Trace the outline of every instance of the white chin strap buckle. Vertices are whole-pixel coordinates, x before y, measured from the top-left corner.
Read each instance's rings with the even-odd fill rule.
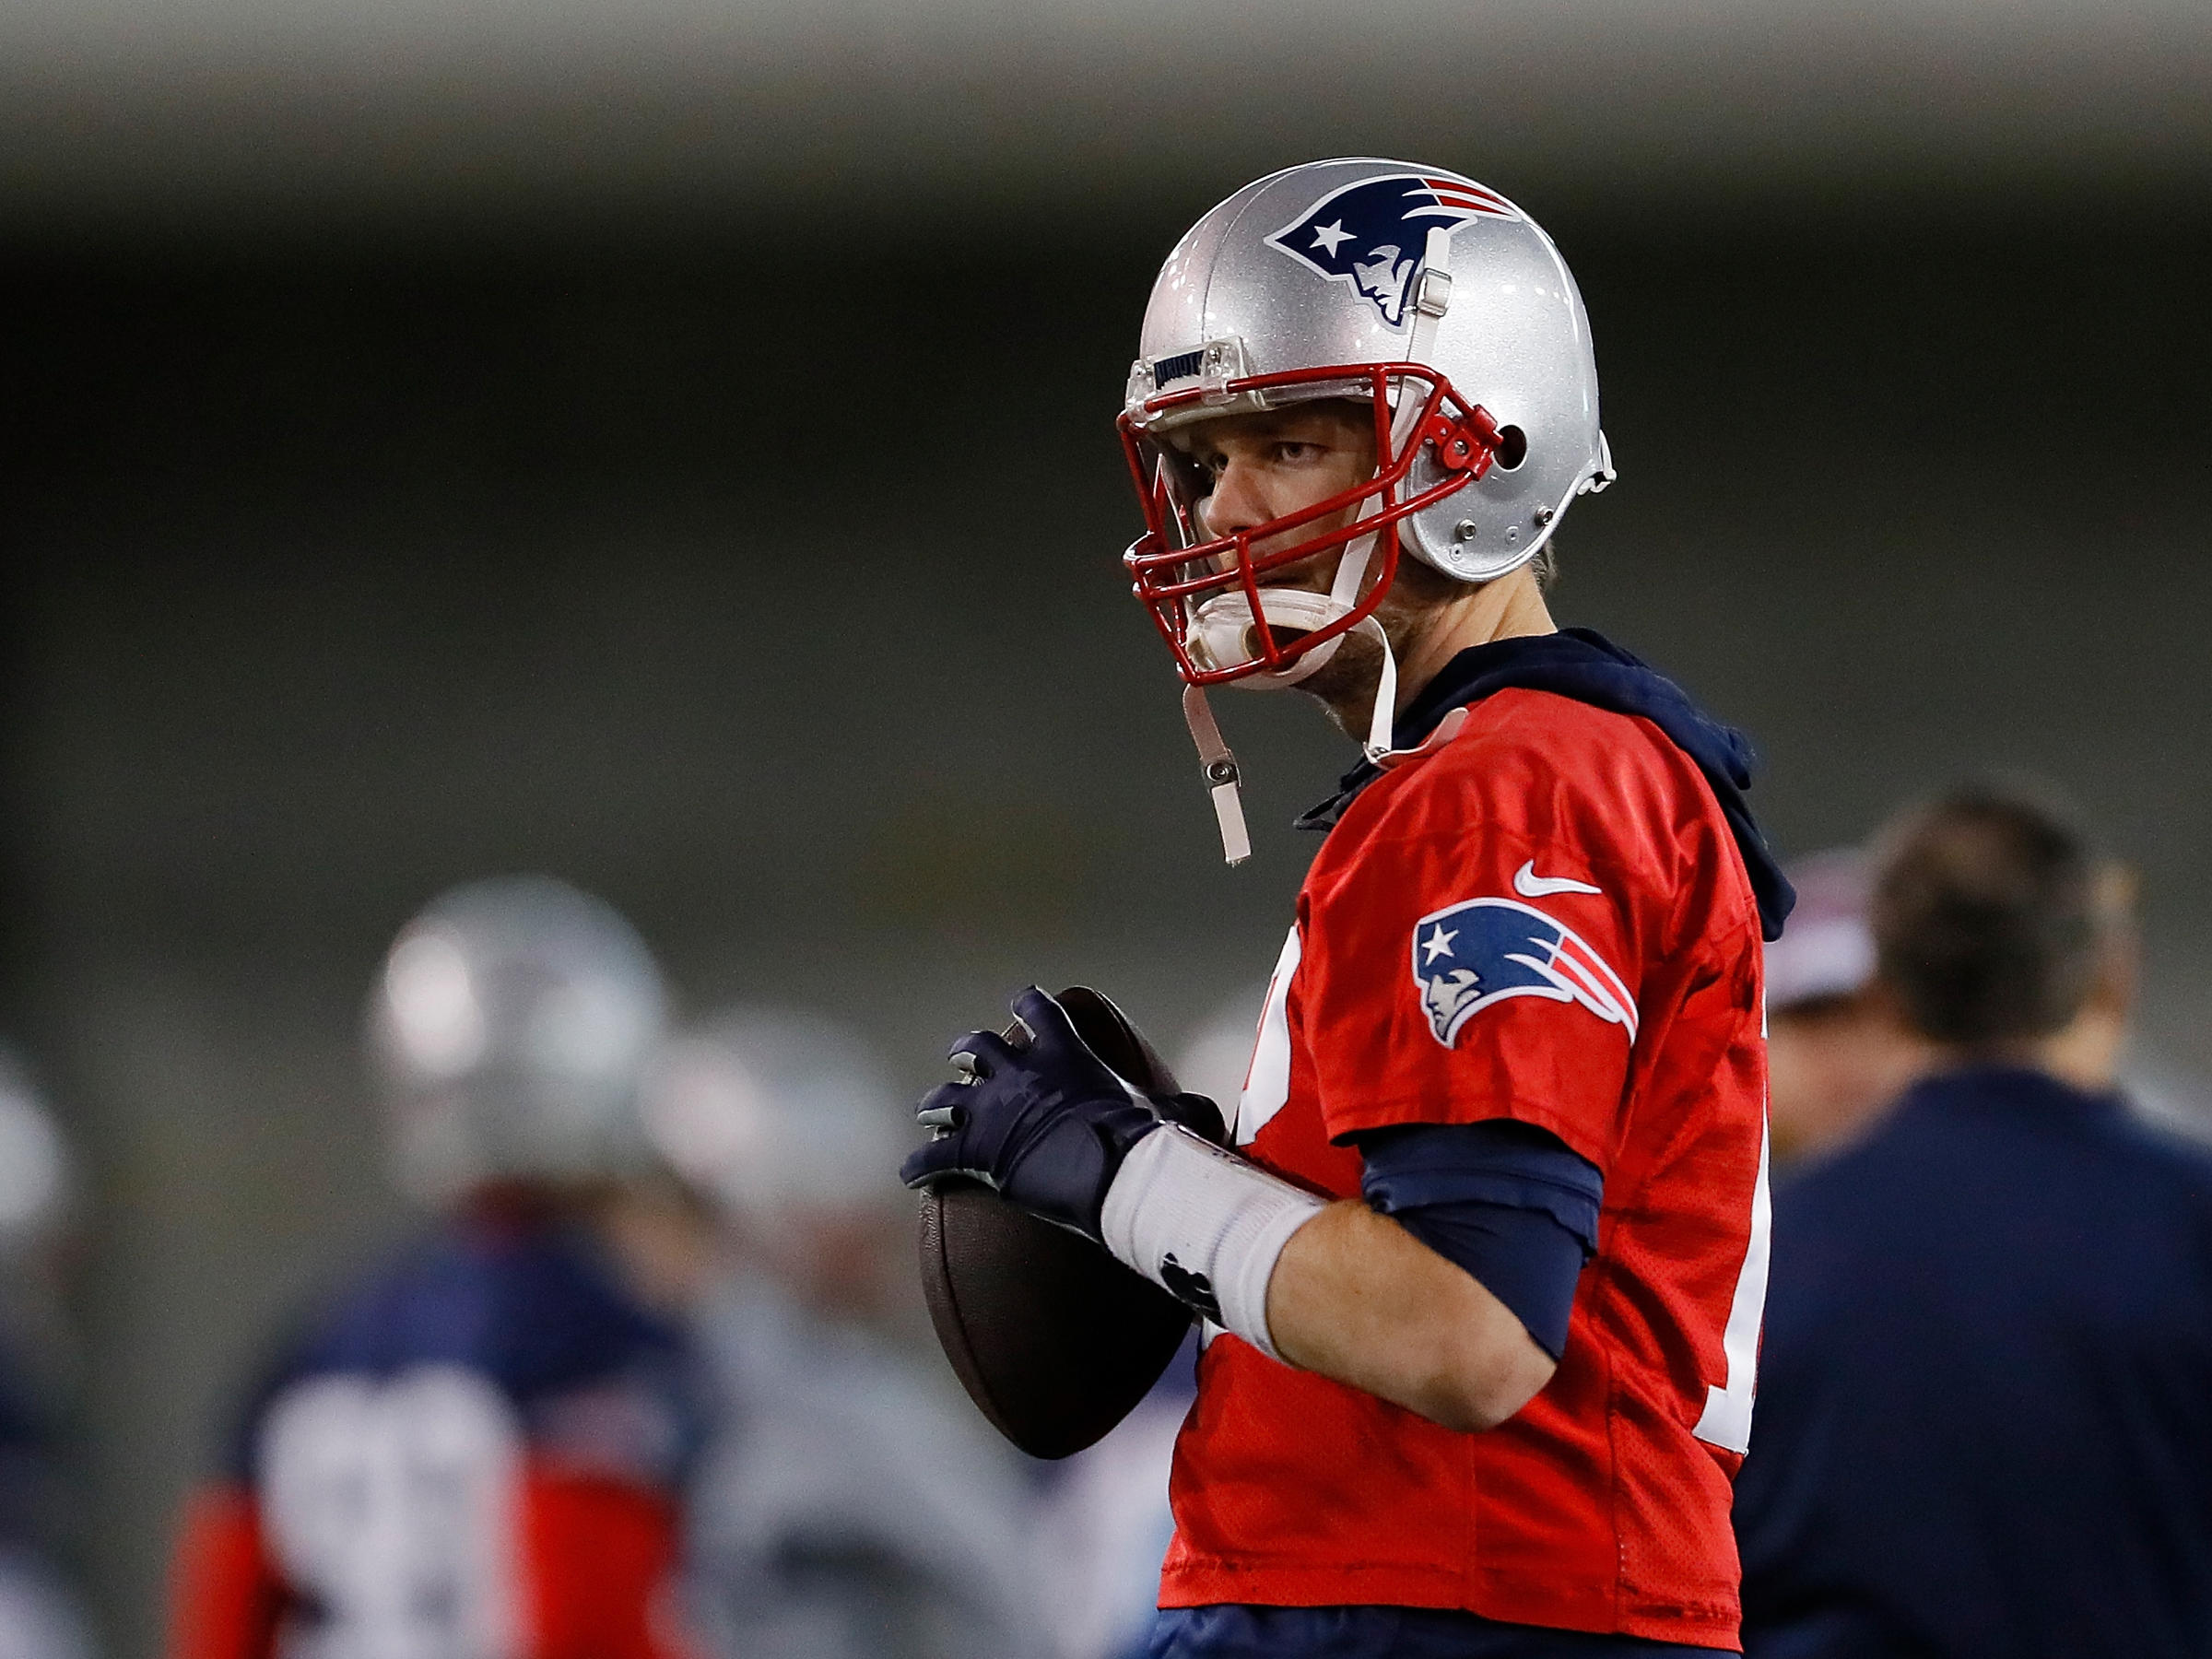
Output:
[[[1200,759],[1217,817],[1226,863],[1234,867],[1251,855],[1249,834],[1241,802],[1241,778],[1237,763],[1220,733],[1203,688],[1186,685],[1182,694],[1183,713]]]

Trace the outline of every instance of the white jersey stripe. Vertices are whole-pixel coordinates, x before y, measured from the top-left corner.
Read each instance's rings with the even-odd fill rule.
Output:
[[[1289,1088],[1290,1046],[1287,1018],[1287,1002],[1290,982],[1300,964],[1302,949],[1299,930],[1292,925],[1270,981],[1250,1069],[1235,1116],[1235,1143],[1248,1146],[1287,1101]]]

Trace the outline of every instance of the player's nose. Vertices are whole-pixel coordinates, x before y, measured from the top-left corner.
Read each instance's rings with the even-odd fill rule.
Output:
[[[1213,491],[1205,503],[1204,515],[1207,531],[1214,536],[1234,535],[1255,528],[1269,520],[1259,486],[1258,468],[1232,457],[1215,479]]]

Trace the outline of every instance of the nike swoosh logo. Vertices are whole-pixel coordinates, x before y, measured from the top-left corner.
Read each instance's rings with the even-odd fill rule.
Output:
[[[1545,877],[1535,875],[1532,860],[1524,864],[1514,874],[1512,883],[1515,891],[1524,897],[1535,898],[1564,893],[1600,894],[1602,889],[1595,886],[1569,877]]]

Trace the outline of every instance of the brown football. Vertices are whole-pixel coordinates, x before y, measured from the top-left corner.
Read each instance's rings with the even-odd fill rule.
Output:
[[[937,1336],[958,1377],[986,1418],[1020,1450],[1039,1458],[1062,1458],[1095,1443],[1125,1417],[1163,1372],[1191,1326],[1192,1311],[1087,1238],[1034,1218],[979,1182],[948,1180],[924,1190],[920,1208],[920,1266],[924,1295]],[[1173,1076],[1110,999],[1083,986],[1060,992],[1059,1000],[1093,1051],[1129,1080],[1152,1092],[1174,1093]]]

